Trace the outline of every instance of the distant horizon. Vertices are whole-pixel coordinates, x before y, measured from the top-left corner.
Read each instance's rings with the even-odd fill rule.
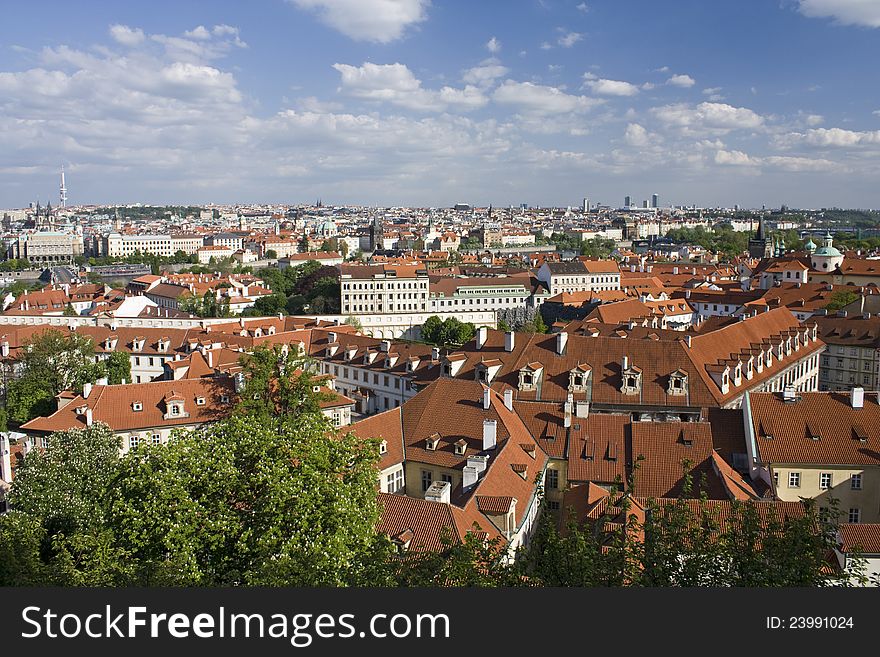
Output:
[[[256,3],[155,0],[152,4],[58,3],[12,3],[6,10],[0,34],[0,207],[22,207],[39,199],[57,205],[61,166],[65,169],[69,203],[118,195],[152,205],[183,197],[187,203],[289,203],[290,197],[337,199],[336,205],[448,207],[459,199],[480,199],[480,206],[575,207],[585,197],[618,208],[627,194],[639,204],[658,192],[662,207],[880,207],[880,94],[875,63],[880,42],[880,4],[856,0],[787,0],[782,3],[744,3],[738,0],[680,0],[676,3],[538,0],[471,2],[414,0],[292,0]]]

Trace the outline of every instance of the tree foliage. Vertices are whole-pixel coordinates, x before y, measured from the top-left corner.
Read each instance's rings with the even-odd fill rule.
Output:
[[[95,345],[90,337],[75,332],[65,333],[52,329],[47,329],[33,336],[23,344],[13,361],[13,369],[18,375],[7,385],[7,407],[10,419],[20,424],[39,416],[49,414],[55,410],[54,397],[64,390],[80,391],[84,383],[95,381],[106,374],[104,363],[95,363]]]
[[[427,318],[421,328],[422,338],[425,342],[441,346],[456,346],[464,344],[473,338],[476,332],[476,327],[470,322],[464,323],[452,316],[442,321],[439,316],[434,315]]]
[[[0,518],[0,549],[8,558],[0,559],[0,585],[182,586],[261,585],[332,586],[380,581],[386,574],[389,541],[374,533],[379,514],[376,490],[378,443],[335,432],[319,410],[320,398],[314,391],[314,378],[301,368],[307,363],[276,348],[263,347],[246,361],[240,406],[227,418],[193,431],[181,430],[165,445],[142,445],[119,457],[119,441],[104,424],[52,434],[47,451],[31,450],[16,475],[9,500],[13,510]]]

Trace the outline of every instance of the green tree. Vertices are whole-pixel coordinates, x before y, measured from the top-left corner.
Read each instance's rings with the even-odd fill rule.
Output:
[[[34,335],[22,347],[14,360],[14,368],[18,373],[18,377],[10,382],[7,389],[7,407],[10,419],[20,424],[41,415],[45,415],[54,411],[54,397],[64,390],[81,391],[83,383],[92,382],[106,373],[103,363],[95,363],[95,345],[90,337],[75,332],[65,333],[51,328]]]
[[[65,307],[63,314],[65,316],[79,316],[79,313],[74,309],[70,303],[68,303]]]
[[[4,554],[15,554],[15,559],[0,559],[0,584],[84,586],[107,586],[126,580],[128,561],[116,544],[113,530],[107,524],[105,510],[108,497],[108,485],[117,477],[120,467],[119,440],[106,425],[98,423],[89,427],[54,433],[48,439],[48,450],[31,450],[19,467],[9,496],[10,512],[0,518],[0,547]]]
[[[114,385],[132,382],[131,367],[131,360],[128,352],[114,351],[105,362],[105,366],[109,384]]]
[[[264,256],[268,259],[277,259],[278,257],[277,251],[273,249],[269,249]]]
[[[839,290],[832,293],[829,303],[824,307],[830,312],[835,312],[856,301],[860,298],[857,293],[847,290]]]

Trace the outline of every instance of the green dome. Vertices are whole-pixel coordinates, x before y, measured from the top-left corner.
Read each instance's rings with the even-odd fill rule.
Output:
[[[814,254],[816,256],[839,257],[843,255],[838,249],[832,246],[830,247],[824,246],[817,249]]]
[[[815,250],[818,246],[810,239],[804,246],[805,249],[810,250]]]

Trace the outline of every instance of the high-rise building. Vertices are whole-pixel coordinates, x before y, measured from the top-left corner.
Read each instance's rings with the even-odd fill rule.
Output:
[[[631,197],[628,195],[626,195],[624,201],[624,207],[630,207],[631,205]]]
[[[651,202],[651,207],[654,208],[659,208],[659,195],[655,193],[655,194],[652,195]]]
[[[583,201],[583,209],[584,213],[588,213],[590,210],[590,199],[588,198],[584,198]]]
[[[643,201],[642,207],[646,209],[648,208],[648,199],[644,200]]]

